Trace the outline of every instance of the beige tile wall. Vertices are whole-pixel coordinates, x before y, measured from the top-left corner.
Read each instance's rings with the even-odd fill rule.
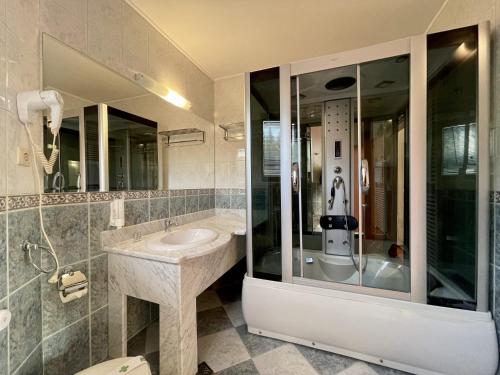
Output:
[[[18,91],[41,88],[41,56],[40,47],[41,33],[45,32],[79,50],[123,75],[130,77],[138,70],[146,73],[159,82],[172,88],[190,100],[192,104],[192,113],[213,124],[214,102],[214,82],[193,64],[165,38],[138,14],[123,0],[0,0],[0,151],[0,195],[32,193],[36,191],[31,168],[16,166],[16,146],[28,147],[26,135],[17,117],[15,98]],[[33,133],[36,140],[40,144],[41,127],[33,127]]]
[[[229,142],[224,140],[224,131],[218,126],[221,124],[240,122],[244,122],[244,74],[215,81],[215,111],[214,115],[215,127],[215,184],[216,188],[228,188],[245,189],[245,141]]]

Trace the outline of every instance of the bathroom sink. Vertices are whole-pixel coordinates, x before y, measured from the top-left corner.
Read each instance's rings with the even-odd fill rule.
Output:
[[[205,244],[215,240],[218,236],[218,233],[211,229],[205,228],[192,228],[190,229],[184,229],[168,233],[158,239],[147,241],[147,247],[151,250],[159,251],[170,250],[179,250],[191,248]]]

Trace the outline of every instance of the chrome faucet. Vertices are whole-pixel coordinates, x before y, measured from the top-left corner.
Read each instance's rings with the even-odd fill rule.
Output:
[[[167,232],[169,232],[168,231],[172,225],[175,226],[179,225],[178,224],[176,220],[167,218],[169,219],[167,219],[164,220],[164,231]]]

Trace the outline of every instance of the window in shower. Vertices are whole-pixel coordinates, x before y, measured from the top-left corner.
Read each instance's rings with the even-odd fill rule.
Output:
[[[476,303],[477,235],[477,149],[478,53],[478,27],[475,26],[428,35],[427,39],[428,56],[427,65],[427,85],[428,89],[427,116],[427,249],[428,274],[428,303],[432,304],[470,309],[475,309]]]
[[[279,161],[279,134],[280,106],[279,83],[279,67],[250,73],[250,103],[251,161],[252,233],[253,259],[253,276],[273,280],[281,280],[281,215]]]
[[[442,155],[442,176],[449,176],[463,174],[471,174],[476,173],[477,156],[476,147],[476,124],[472,123],[465,125],[456,125],[444,127],[442,131],[442,142],[443,146]]]

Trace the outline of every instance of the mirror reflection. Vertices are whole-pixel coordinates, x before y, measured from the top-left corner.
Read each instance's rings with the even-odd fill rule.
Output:
[[[43,35],[43,88],[57,90],[64,98],[64,111],[62,125],[55,145],[60,151],[53,174],[45,176],[45,192],[107,191],[173,189],[214,188],[214,128],[213,124],[189,111],[189,106],[176,104],[182,97],[141,72],[133,72],[129,75],[138,78],[135,82],[105,67],[48,35]],[[47,156],[51,154],[53,139],[45,118],[44,137],[44,151]],[[183,134],[183,142],[172,142],[174,132]],[[190,135],[194,128],[199,136],[191,142]],[[172,96],[177,100],[173,105]],[[164,90],[168,95],[160,95]],[[198,140],[202,133],[202,142]]]

